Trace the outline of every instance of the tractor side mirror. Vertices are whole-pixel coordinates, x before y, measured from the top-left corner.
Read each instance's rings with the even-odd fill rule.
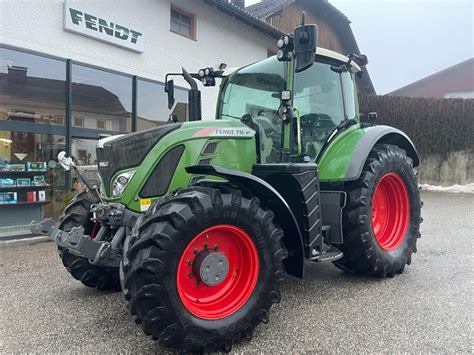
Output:
[[[299,72],[303,71],[307,69],[313,65],[315,60],[315,55],[317,43],[317,25],[303,25],[296,28],[294,34],[294,42],[296,63],[295,68],[295,72]]]
[[[168,95],[168,108],[171,110],[175,102],[174,93],[174,81],[172,80],[168,80],[165,84],[165,91]]]

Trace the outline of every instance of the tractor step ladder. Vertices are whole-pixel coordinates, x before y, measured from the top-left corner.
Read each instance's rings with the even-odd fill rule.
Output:
[[[322,253],[311,258],[308,259],[315,262],[330,262],[335,261],[342,258],[344,256],[342,251],[333,246],[328,245],[324,244],[324,249],[325,249]]]
[[[331,225],[323,225],[322,228],[323,243],[321,244],[320,252],[313,256],[308,259],[315,262],[331,262],[339,259],[343,257],[343,252],[337,248],[331,245],[324,243],[327,240],[331,240]]]
[[[318,169],[317,164],[305,163],[277,163],[273,164],[254,164],[252,173],[266,181],[276,189],[284,198],[293,212],[298,224],[303,238],[305,258],[310,259],[318,255],[322,255],[323,249],[322,222],[321,217],[320,195]]]

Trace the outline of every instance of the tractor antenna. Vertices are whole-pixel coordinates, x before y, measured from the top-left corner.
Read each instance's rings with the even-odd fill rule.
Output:
[[[305,24],[305,11],[302,11],[301,20],[301,26],[304,26]]]

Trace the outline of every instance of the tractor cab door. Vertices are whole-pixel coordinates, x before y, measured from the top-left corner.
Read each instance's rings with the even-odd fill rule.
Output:
[[[230,118],[243,120],[257,131],[257,144],[256,151],[259,163],[278,163],[280,159],[282,146],[282,124],[279,112],[281,92],[286,89],[286,64],[279,62],[274,56],[243,68],[238,71],[223,84],[219,101],[217,118]]]
[[[336,63],[316,62],[309,69],[295,74],[293,107],[299,117],[300,129],[294,132],[302,136],[294,138],[300,142],[301,157],[306,161],[315,162],[324,145],[339,124],[344,120],[357,118],[357,105],[353,74],[346,72],[338,73],[330,69]]]

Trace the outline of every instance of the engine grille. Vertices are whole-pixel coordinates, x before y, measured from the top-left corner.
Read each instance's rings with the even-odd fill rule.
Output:
[[[111,180],[114,174],[121,170],[134,167],[140,165],[152,148],[157,144],[159,140],[172,131],[177,129],[182,125],[178,124],[170,124],[125,135],[104,143],[103,147],[97,147],[98,171],[104,185],[105,193],[110,196],[111,190]]]

